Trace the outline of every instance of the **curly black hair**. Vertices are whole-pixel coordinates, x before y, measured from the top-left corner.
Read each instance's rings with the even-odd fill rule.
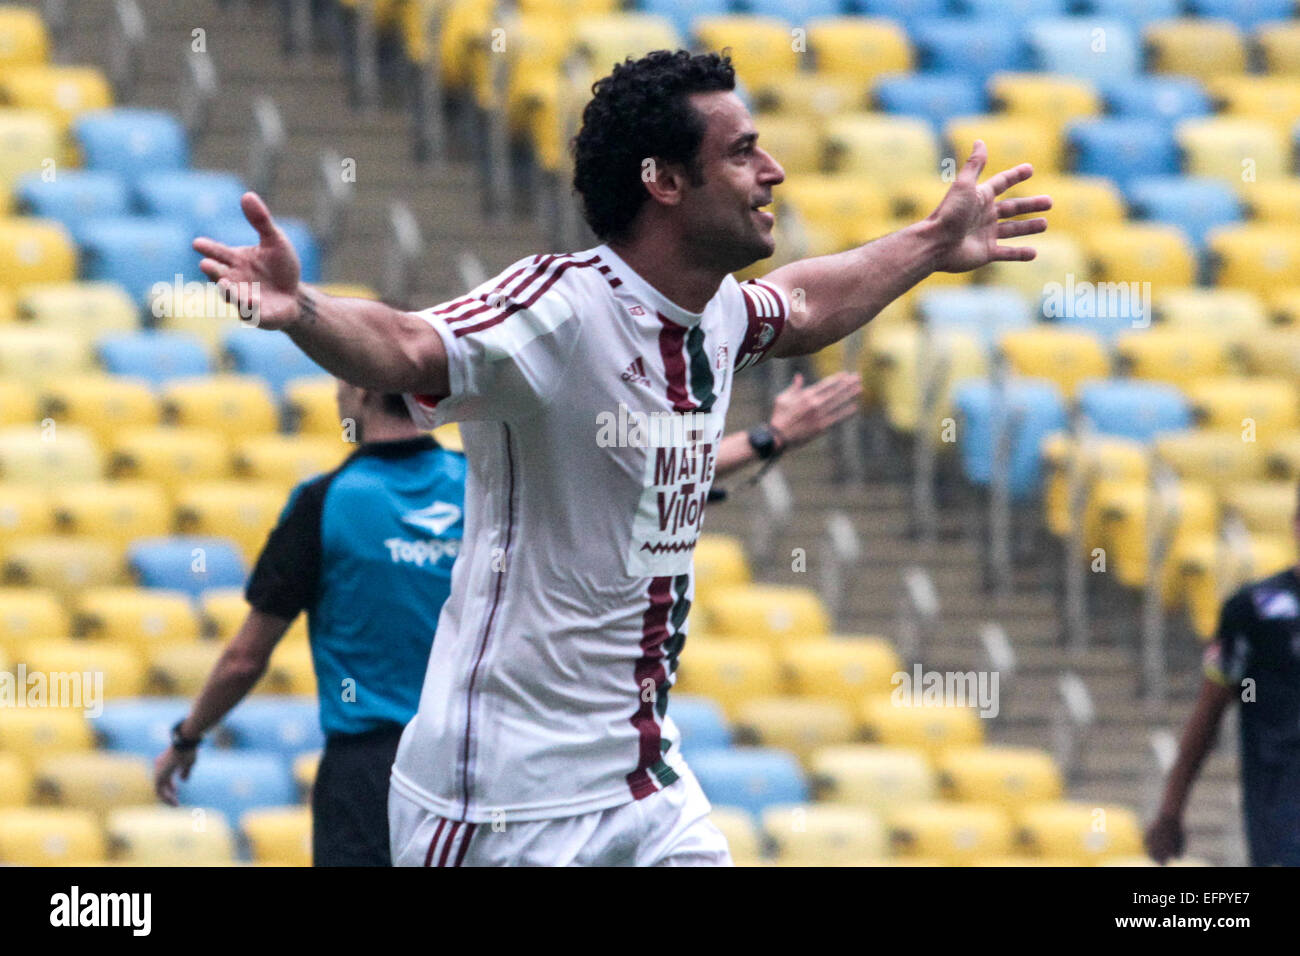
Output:
[[[573,184],[582,199],[585,219],[597,237],[603,240],[623,238],[648,195],[641,176],[644,159],[685,163],[694,183],[699,185],[698,151],[706,130],[705,121],[686,99],[692,93],[734,90],[735,75],[729,54],[658,50],[634,61],[630,57],[593,85],[593,97],[583,110],[582,127],[572,143],[575,165]]]

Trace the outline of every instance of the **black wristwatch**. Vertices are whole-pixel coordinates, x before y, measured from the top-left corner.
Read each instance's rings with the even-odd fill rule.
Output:
[[[778,443],[779,434],[769,425],[763,424],[750,429],[747,435],[749,443],[759,460],[767,461],[778,457],[784,449],[784,442]]]
[[[185,718],[181,718],[171,729],[171,746],[178,751],[186,751],[196,749],[202,738],[187,738],[182,735],[181,729],[184,722]]]

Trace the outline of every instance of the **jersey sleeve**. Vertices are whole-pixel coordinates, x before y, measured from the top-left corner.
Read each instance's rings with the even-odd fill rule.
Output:
[[[757,363],[765,357],[783,332],[790,313],[791,304],[785,292],[776,285],[760,279],[751,279],[739,284],[744,304],[744,333],[735,355],[734,368],[738,371]]]
[[[1222,607],[1217,632],[1203,655],[1203,671],[1207,678],[1225,687],[1237,687],[1247,674],[1251,661],[1250,637],[1256,622],[1254,607],[1248,591],[1242,590],[1232,596]]]
[[[442,339],[448,358],[450,394],[444,397],[414,394],[405,396],[408,408],[417,425],[429,429],[453,421],[510,420],[527,417],[548,402],[560,386],[577,343],[579,320],[572,303],[574,296],[563,276],[585,262],[572,256],[536,256],[523,261],[464,296],[419,313]]]
[[[302,611],[310,608],[315,601],[319,583],[322,548],[320,530],[324,496],[328,483],[327,476],[300,485],[295,489],[260,554],[245,590],[246,601],[256,610],[291,621]]]

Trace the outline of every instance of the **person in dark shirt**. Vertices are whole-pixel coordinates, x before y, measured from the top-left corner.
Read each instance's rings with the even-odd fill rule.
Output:
[[[389,773],[402,730],[417,708],[420,688],[462,534],[466,463],[463,455],[444,448],[413,424],[401,395],[366,391],[339,381],[338,402],[341,419],[354,421],[359,448],[335,470],[297,485],[265,545],[245,590],[251,612],[217,663],[189,715],[173,729],[173,744],[156,761],[156,790],[165,802],[176,804],[175,772],[186,778],[195,760],[198,740],[244,698],[264,673],[274,647],[301,611],[306,611],[326,744],[312,792],[314,865],[388,866],[390,861],[387,815]]]
[[[1216,636],[1205,652],[1205,680],[1194,711],[1184,731],[1177,760],[1170,773],[1160,811],[1146,834],[1146,849],[1158,863],[1182,854],[1184,846],[1183,814],[1189,791],[1215,738],[1223,711],[1235,699],[1240,701],[1240,761],[1244,821],[1252,866],[1300,865],[1300,565],[1242,587],[1224,603]],[[1293,528],[1300,538],[1300,513]]]

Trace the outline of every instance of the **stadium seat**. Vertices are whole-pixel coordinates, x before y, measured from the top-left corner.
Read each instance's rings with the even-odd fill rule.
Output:
[[[43,801],[57,805],[102,812],[123,806],[150,804],[155,800],[152,769],[147,757],[137,755],[101,752],[57,754],[41,758],[35,766],[34,781],[38,795]]]
[[[1264,77],[1250,75],[1218,77],[1207,81],[1207,87],[1221,107],[1220,112],[1223,116],[1245,119],[1270,124],[1285,136],[1300,116],[1300,81],[1289,77]]]
[[[63,866],[99,862],[105,858],[105,838],[90,810],[63,808],[0,808],[0,864],[27,866]]]
[[[28,484],[49,487],[56,484],[99,480],[103,473],[103,464],[98,447],[91,435],[84,430],[73,426],[49,428],[24,425],[0,428],[0,480],[10,484]]]
[[[161,409],[153,392],[144,382],[105,374],[89,374],[76,376],[61,376],[44,384],[44,414],[59,424],[75,426],[91,432],[100,442],[109,442],[115,433],[124,428],[156,426],[161,418]]]
[[[923,291],[919,299],[919,311],[921,319],[929,328],[942,332],[960,331],[977,335],[985,346],[991,346],[1007,331],[1030,327],[1032,316],[1026,298],[1015,289],[998,286],[981,286],[967,289],[928,289]]]
[[[1006,24],[996,19],[937,18],[918,20],[909,25],[909,32],[915,45],[920,67],[924,72],[957,73],[971,78],[983,85],[993,73],[1004,71],[1019,71],[1029,66],[1020,31],[1006,29]]]
[[[232,863],[235,858],[235,839],[225,815],[206,808],[174,807],[135,807],[114,809],[107,816],[105,826],[109,839],[112,858],[121,864],[141,866],[210,866]]]
[[[117,481],[63,485],[53,490],[51,499],[59,529],[66,533],[84,536],[92,536],[123,546],[136,537],[167,534],[171,529],[170,502],[157,483]]]
[[[1294,226],[1300,223],[1300,177],[1245,180],[1232,184],[1252,219],[1259,224],[1278,224]]]
[[[173,380],[163,387],[162,394],[164,411],[170,420],[182,427],[207,429],[234,438],[260,433],[272,433],[278,428],[278,412],[272,393],[264,381],[252,376],[228,374]]]
[[[1046,72],[1091,78],[1132,76],[1142,71],[1142,46],[1132,26],[1121,19],[1108,19],[1085,17],[1036,17],[1029,21],[1026,31],[1031,61],[1037,68]],[[1104,44],[1098,44],[1098,36],[1104,37]]]
[[[230,736],[232,747],[276,753],[287,758],[293,758],[306,751],[320,750],[325,744],[321,730],[318,702],[313,698],[277,697],[267,695],[244,701],[225,718],[224,727]]]
[[[184,131],[178,119],[170,113],[159,110],[119,107],[82,114],[73,124],[74,134],[81,148],[86,167],[90,169],[114,171],[130,180],[141,174],[183,168],[188,165],[189,153]]]
[[[313,658],[308,641],[294,641],[286,638],[277,648],[270,662],[265,676],[254,689],[254,693],[270,695],[298,695],[315,699],[318,692]]]
[[[64,170],[53,180],[39,173],[27,173],[16,184],[15,195],[22,205],[34,215],[59,222],[75,237],[79,223],[97,217],[128,216],[131,210],[130,194],[125,181],[117,174],[105,171]]]
[[[124,332],[136,330],[139,325],[138,308],[120,287],[110,283],[78,282],[69,283],[44,283],[25,286],[18,293],[16,306],[19,317],[39,327],[80,329],[92,335],[110,332]]]
[[[868,809],[812,803],[769,807],[762,814],[762,828],[775,847],[777,860],[783,864],[802,866],[832,866],[879,858],[889,855],[889,838],[887,830],[877,815]]]
[[[288,382],[293,379],[328,374],[302,351],[285,333],[260,331],[253,335],[250,329],[240,326],[228,331],[224,337],[224,346],[236,372],[261,379],[271,388],[277,398],[281,397]]]
[[[322,753],[310,753],[301,755],[292,762],[292,770],[295,782],[301,794],[309,801],[311,788],[313,786]]]
[[[181,282],[198,281],[203,278],[198,268],[199,256],[191,247],[192,234],[183,221],[170,217],[130,216],[99,218],[83,222],[76,231],[84,261],[84,278],[117,282],[137,301],[143,302],[156,285],[173,285],[179,275]]]
[[[1072,398],[1085,380],[1108,377],[1110,365],[1107,351],[1098,337],[1076,328],[1053,328],[1049,326],[1038,326],[1034,328],[1004,333],[998,345],[1015,375],[1049,381],[1056,386],[1067,400]]]
[[[1061,279],[1073,276],[1076,281],[1090,279],[1092,267],[1081,244],[1069,235],[1038,235],[1008,240],[1010,245],[1031,245],[1036,251],[1035,259],[1027,262],[994,261],[976,271],[977,280],[987,285],[1018,292],[1028,300],[1036,300],[1047,290],[1063,289]],[[994,337],[1000,329],[996,327],[985,330]]]
[[[1182,600],[1194,633],[1203,641],[1213,638],[1219,621],[1224,594],[1230,594],[1243,584],[1272,575],[1296,564],[1297,552],[1294,535],[1290,533],[1245,534],[1241,539],[1225,540],[1215,533],[1208,531],[1193,535],[1188,535],[1176,542],[1168,560],[1173,598]]]
[[[7,69],[0,76],[0,94],[7,103],[17,107],[40,109],[57,119],[61,132],[66,132],[74,120],[87,111],[105,109],[112,105],[113,94],[107,78],[98,67],[79,65],[42,65]]]
[[[872,95],[879,109],[887,113],[923,118],[929,122],[937,134],[954,117],[985,113],[988,105],[984,92],[975,80],[956,74],[887,74],[878,78],[872,88]]]
[[[1207,18],[1221,18],[1234,21],[1241,30],[1248,31],[1269,21],[1283,20],[1293,17],[1295,13],[1294,0],[1190,0],[1190,9],[1197,16]]]
[[[994,75],[989,82],[991,99],[998,109],[1007,115],[1052,127],[1058,138],[1065,124],[1071,121],[1093,117],[1101,114],[1104,105],[1094,85],[1088,80],[1061,75],[1026,73],[1003,73]]]
[[[807,697],[839,701],[846,704],[855,704],[866,695],[888,691],[891,686],[890,680],[902,667],[901,660],[887,639],[871,636],[850,637],[846,636],[820,641],[790,643],[781,649],[782,663],[789,676],[791,692]]]
[[[1209,245],[1218,263],[1217,282],[1219,286],[1245,289],[1261,295],[1292,280],[1300,268],[1300,238],[1293,227],[1270,225],[1244,225],[1218,228],[1209,234]]]
[[[867,740],[887,746],[920,748],[935,756],[947,748],[960,745],[977,745],[982,743],[984,732],[979,713],[972,702],[972,706],[921,703],[923,687],[912,687],[916,702],[912,703],[900,693],[904,689],[901,682],[892,693],[867,697],[863,700],[860,715]],[[978,690],[973,685],[969,690],[973,695]]]
[[[845,4],[840,0],[746,0],[744,7],[747,13],[764,16],[782,17],[796,24],[801,24],[813,18],[835,16],[842,12]]]
[[[1082,443],[1074,441],[1064,434],[1057,434],[1044,441],[1042,452],[1048,473],[1045,503],[1048,528],[1055,536],[1062,537],[1073,531],[1074,525],[1069,502],[1069,469],[1076,466],[1081,469],[1088,491],[1083,513],[1084,539],[1090,549],[1100,541],[1099,491],[1109,484],[1120,482],[1146,483],[1149,471],[1148,451],[1144,443],[1128,439],[1088,435]]]
[[[29,283],[70,281],[77,276],[77,252],[66,229],[55,220],[26,217],[0,218],[0,284],[12,290]]]
[[[674,691],[671,696],[668,713],[680,732],[682,750],[689,758],[696,753],[717,749],[728,749],[731,745],[731,734],[724,713],[715,701],[705,697],[679,694]]]
[[[1000,403],[997,390],[989,381],[969,381],[957,386],[952,397],[960,415],[958,432],[961,436],[959,449],[962,471],[968,481],[980,486],[987,486],[992,481],[997,431],[1001,422],[1010,420],[1009,486],[1012,498],[1021,499],[1035,495],[1042,481],[1040,446],[1043,438],[1067,425],[1065,406],[1060,390],[1051,382],[1017,377],[1006,382],[1004,404]]]
[[[155,330],[176,333],[183,333],[200,342],[208,354],[215,356],[221,353],[226,336],[240,330],[251,322],[251,310],[247,310],[246,319],[238,307],[224,300],[213,283],[187,283],[177,286],[174,282],[167,285],[159,285],[151,290],[147,303],[147,311],[155,319]]]
[[[6,708],[5,719],[0,722],[0,752],[15,753],[31,767],[37,759],[56,753],[70,753],[88,751],[92,747],[93,739],[86,712],[82,708],[62,707],[21,708]],[[106,703],[104,712],[112,705]]]
[[[143,379],[156,387],[175,379],[205,375],[211,372],[211,363],[200,341],[192,336],[177,332],[151,332],[106,336],[99,343],[100,359],[106,370],[114,375]]]
[[[85,374],[92,366],[92,353],[85,339],[75,331],[64,329],[38,328],[18,324],[0,328],[0,374],[38,388],[45,381],[63,376]]]
[[[1166,433],[1159,436],[1155,443],[1156,460],[1169,467],[1180,478],[1204,483],[1220,492],[1239,482],[1265,477],[1267,464],[1264,450],[1260,443],[1243,441],[1240,434],[1228,431],[1218,431],[1207,429],[1194,429],[1186,431]]]
[[[322,278],[322,258],[318,243],[308,223],[303,220],[292,217],[277,217],[276,223],[289,239],[299,257],[302,281],[316,283]],[[200,221],[195,228],[197,232],[219,242],[233,246],[256,245],[259,240],[257,233],[242,215],[236,212]],[[198,259],[196,255],[194,265],[197,270]]]
[[[939,407],[946,417],[950,411],[952,393],[957,382],[987,374],[986,350],[973,334],[960,331],[946,330],[927,336],[913,327],[875,329],[868,343],[870,364],[867,379],[874,380],[876,390],[884,404],[888,423],[897,431],[910,435],[918,426],[920,412],[919,391],[922,380],[937,375],[936,385],[940,388]],[[941,308],[935,314],[957,315]]]
[[[1257,294],[1245,289],[1189,287],[1162,290],[1153,297],[1154,311],[1161,327],[1150,331],[1157,332],[1165,329],[1198,337],[1217,338],[1235,345],[1251,340],[1268,329],[1269,321],[1268,314]]]
[[[1205,78],[1226,74],[1240,74],[1246,71],[1248,57],[1245,39],[1235,24],[1225,20],[1187,18],[1149,24],[1144,31],[1144,40],[1149,51],[1148,64],[1153,72],[1176,74]]]
[[[65,597],[87,587],[123,583],[124,571],[122,564],[120,546],[99,539],[55,535],[24,538],[12,543],[7,549],[4,570],[5,582],[52,588]]]
[[[196,762],[187,780],[178,781],[177,796],[182,804],[216,810],[230,819],[238,819],[246,811],[264,807],[280,806],[292,803],[295,796],[293,780],[286,761],[279,754],[259,751],[226,752],[213,749]]]
[[[148,678],[152,692],[170,696],[192,697],[201,691],[225,648],[217,642],[208,640],[191,640],[154,647],[147,650],[149,665]]]
[[[1229,356],[1228,341],[1223,337],[1182,328],[1159,328],[1122,334],[1116,341],[1116,354],[1127,374],[1138,379],[1166,383],[1184,388],[1205,377],[1223,375],[1228,368]]]
[[[50,590],[26,587],[0,587],[0,647],[12,647],[31,638],[64,636],[71,633],[68,615],[56,592]]]
[[[762,865],[763,849],[759,831],[752,815],[743,810],[726,807],[714,807],[708,819],[724,834],[732,859],[736,866],[753,866]]]
[[[816,638],[829,633],[829,617],[817,594],[810,589],[791,586],[753,584],[716,589],[707,598],[707,603],[697,602],[697,613],[702,613],[710,633],[722,637],[769,641],[775,646],[790,641]]]
[[[1040,801],[1060,799],[1064,789],[1063,777],[1051,756],[1044,750],[1020,747],[988,746],[975,748],[953,748],[941,755],[937,762],[941,785],[949,797],[960,802],[996,805],[1013,809]]]
[[[196,231],[200,223],[240,215],[240,201],[247,188],[239,177],[230,173],[211,170],[172,170],[168,171],[141,173],[134,181],[136,199],[142,211],[148,215],[180,220]]]
[[[740,748],[728,750],[716,750],[692,756],[691,766],[711,804],[746,810],[758,818],[768,806],[804,802],[808,799],[808,788],[802,771],[793,756],[783,751],[765,748]]]
[[[855,737],[856,725],[853,710],[846,702],[806,697],[771,696],[753,698],[738,709],[735,721],[737,732],[747,739],[763,746],[786,750],[805,762],[820,747],[851,742]]]
[[[1300,479],[1300,433],[1292,432],[1274,438],[1266,444],[1269,473],[1276,478],[1291,481]]]
[[[1276,75],[1300,76],[1300,24],[1293,20],[1280,20],[1274,23],[1261,25],[1254,34],[1254,40],[1261,53],[1266,73]]]
[[[748,584],[752,578],[743,543],[736,537],[729,535],[705,533],[700,536],[694,552],[695,585],[697,597],[717,588]]]
[[[1079,393],[1079,409],[1092,426],[1101,434],[1147,441],[1160,432],[1187,428],[1192,424],[1190,407],[1180,390],[1167,384],[1113,380],[1085,385]]]
[[[759,145],[776,159],[790,177],[817,175],[822,171],[825,155],[819,121],[816,117],[777,115],[767,115],[757,122],[759,134]]]
[[[52,168],[49,164],[60,155],[58,126],[49,114],[41,110],[0,107],[0,167],[0,213],[7,212],[10,206],[10,192],[23,174]]]
[[[235,470],[240,477],[282,486],[287,488],[337,467],[355,447],[334,437],[267,435],[256,435],[237,442],[234,448]]]
[[[1207,232],[1216,227],[1239,222],[1244,217],[1241,202],[1227,184],[1218,180],[1203,178],[1174,176],[1170,177],[1145,177],[1130,181],[1126,194],[1137,218],[1179,226],[1194,246],[1204,247]]]
[[[937,776],[924,751],[918,748],[860,744],[849,744],[821,748],[810,759],[810,775],[818,790],[820,800],[830,803],[869,807],[887,815],[896,808],[932,799],[938,792]]]
[[[294,419],[296,432],[309,433],[337,438],[342,434],[336,397],[337,386],[333,378],[312,378],[292,381],[285,386],[286,404]]]
[[[852,174],[860,178],[869,178],[880,186],[886,187],[912,177],[934,177],[939,168],[939,151],[935,136],[925,121],[921,119],[878,114],[859,114],[832,118],[826,124],[826,138],[830,172],[841,175]]]
[[[869,17],[886,19],[896,21],[910,29],[917,20],[939,18],[947,15],[953,10],[949,0],[857,0],[853,7]]]
[[[36,395],[25,383],[14,380],[0,380],[0,426],[21,424],[30,425],[39,421],[39,406]]]
[[[1249,374],[1267,377],[1295,377],[1300,375],[1300,329],[1290,328],[1266,328],[1243,337],[1237,344]]]
[[[177,527],[181,534],[221,537],[239,546],[250,568],[266,542],[267,535],[276,522],[286,503],[286,495],[280,486],[264,482],[229,481],[196,483],[178,491],[175,496]]]
[[[704,48],[718,50],[729,47],[738,78],[745,82],[760,76],[785,75],[797,72],[800,68],[801,57],[792,41],[791,25],[781,18],[767,16],[736,15],[716,17],[695,17],[692,22],[692,32]]]
[[[0,557],[3,557],[4,549],[10,543],[34,536],[52,535],[56,530],[55,517],[46,488],[30,484],[0,483]]]
[[[244,813],[240,821],[240,827],[249,842],[253,862],[276,866],[306,867],[312,865],[312,821],[310,808],[302,806],[252,810]]]
[[[1140,28],[1153,21],[1177,18],[1183,10],[1182,0],[1086,0],[1081,6],[1094,16],[1124,19],[1136,28]]]
[[[761,117],[758,121],[761,130],[768,116],[800,116],[822,121],[831,116],[849,114],[863,110],[866,106],[869,98],[866,84],[856,77],[837,74],[811,73],[802,72],[787,76],[781,75],[756,80],[750,88],[754,111]]]
[[[959,164],[970,154],[975,139],[984,139],[988,155],[986,170],[1002,170],[1024,162],[1032,163],[1036,172],[1057,173],[1063,170],[1063,143],[1058,130],[1044,125],[1041,121],[1014,114],[993,114],[955,118],[946,124],[944,134]]]
[[[222,479],[230,475],[230,456],[226,438],[220,433],[197,429],[177,428],[125,429],[112,445],[111,470],[116,477],[159,481],[172,492],[191,482]]]
[[[71,639],[37,639],[25,642],[17,656],[28,664],[29,669],[50,674],[93,674],[95,683],[93,693],[105,699],[128,698],[140,694],[144,690],[145,668],[142,657],[133,648],[100,642]],[[90,689],[82,688],[83,700]]]
[[[1099,78],[1095,81],[1101,91],[1109,113],[1117,119],[1144,121],[1159,121],[1167,125],[1183,119],[1209,115],[1214,110],[1208,93],[1199,81],[1191,77],[1144,74],[1132,77]]]
[[[140,650],[159,645],[194,640],[200,638],[200,624],[192,602],[186,593],[166,590],[117,587],[89,589],[77,596],[75,617],[77,634],[94,640],[111,642],[120,646],[130,646]]]
[[[1081,174],[1112,177],[1123,188],[1130,181],[1141,177],[1176,175],[1179,171],[1178,148],[1168,123],[1155,119],[1106,117],[1076,121],[1067,127],[1065,136],[1073,156],[1073,171]]]
[[[137,540],[128,550],[128,560],[142,586],[183,591],[195,596],[205,589],[215,587],[243,587],[246,574],[244,562],[234,544],[222,538],[174,536]]]
[[[1142,846],[1141,832],[1136,815],[1128,808],[1061,802],[1041,804],[1025,808],[1019,812],[1017,821],[1028,849],[1032,854],[1072,860],[1077,864],[1094,864],[1106,858],[1140,853]]]
[[[1121,226],[1103,226],[1087,234],[1084,245],[1094,266],[1094,278],[1101,283],[1149,284],[1155,294],[1170,288],[1195,285],[1197,277],[1197,261],[1191,244],[1181,230],[1174,226],[1155,223],[1131,223]]]
[[[1247,177],[1258,179],[1282,178],[1290,175],[1290,149],[1284,132],[1267,122],[1232,116],[1215,116],[1182,120],[1175,127],[1175,139],[1184,156],[1184,171],[1194,176],[1217,178],[1235,184]]]
[[[730,640],[694,644],[681,658],[673,691],[715,699],[728,715],[734,715],[743,704],[754,697],[781,693],[783,689],[782,676],[771,644],[764,640]]]
[[[24,806],[28,803],[32,790],[31,776],[23,760],[16,753],[0,752],[0,810],[7,808]]]
[[[142,697],[131,700],[121,699],[106,703],[102,713],[94,722],[95,730],[104,748],[110,751],[138,755],[152,759],[170,744],[170,728],[174,723],[188,714],[190,706],[189,698]],[[208,744],[204,743],[204,757],[208,752]]]
[[[44,64],[48,58],[50,45],[48,32],[39,10],[32,8],[24,8],[17,5],[6,5],[0,8],[0,67],[7,71],[16,67]]]
[[[905,72],[913,68],[914,62],[909,40],[904,28],[893,19],[882,17],[853,17],[814,18],[806,23],[808,43],[816,59],[817,74],[825,76],[843,76],[864,84],[884,73]]]
[[[244,596],[243,586],[227,588],[211,588],[202,592],[199,598],[200,613],[203,624],[204,636],[223,642],[233,638],[249,613],[249,607]]]
[[[1015,842],[1015,831],[1007,811],[996,805],[965,804],[934,802],[901,808],[890,817],[891,840],[901,855],[939,859],[948,865],[970,864],[976,858],[1011,853]]]
[[[1239,439],[1266,442],[1300,425],[1300,404],[1293,381],[1285,379],[1238,378],[1203,379],[1187,388],[1187,395],[1205,427],[1222,429],[1237,435]]]
[[[1100,526],[1100,543],[1111,557],[1110,567],[1123,586],[1135,589],[1146,586],[1148,571],[1148,525],[1151,497],[1149,485],[1145,482],[1109,482],[1096,495]],[[1161,504],[1162,524],[1167,527],[1170,538],[1169,555],[1176,555],[1182,542],[1192,536],[1213,530],[1217,520],[1217,505],[1212,491],[1205,484],[1183,481],[1176,484]],[[1176,582],[1172,562],[1167,562],[1162,572],[1162,586],[1166,600],[1175,598]]]
[[[1222,489],[1221,498],[1226,512],[1240,518],[1246,529],[1253,534],[1274,534],[1289,527],[1297,512],[1297,496],[1295,480],[1288,479],[1275,481],[1249,481],[1239,482]]]

